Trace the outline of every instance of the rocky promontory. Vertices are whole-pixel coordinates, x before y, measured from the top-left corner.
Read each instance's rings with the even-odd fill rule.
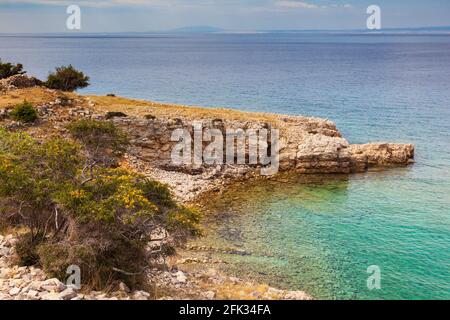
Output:
[[[132,141],[127,155],[128,165],[170,185],[174,193],[180,200],[190,202],[206,191],[217,190],[235,180],[245,180],[259,175],[263,166],[243,164],[197,165],[174,165],[170,155],[177,142],[171,141],[171,134],[177,129],[184,129],[192,133],[194,123],[201,123],[203,132],[213,129],[218,129],[224,132],[228,129],[255,130],[266,129],[269,133],[276,128],[279,132],[279,171],[293,171],[299,173],[341,173],[346,174],[366,171],[372,168],[384,168],[394,166],[405,166],[414,162],[414,146],[410,144],[400,144],[384,142],[352,145],[345,139],[332,121],[313,117],[281,115],[277,114],[244,112],[230,109],[215,109],[176,105],[129,99],[113,96],[84,96],[73,93],[65,93],[40,87],[38,80],[21,75],[0,81],[0,119],[4,119],[4,126],[12,128],[22,126],[7,119],[8,112],[18,103],[26,99],[36,106],[40,114],[39,123],[23,128],[35,135],[65,134],[65,124],[75,119],[83,118],[96,119],[109,119],[126,132]]]
[[[128,99],[113,95],[103,96],[86,96],[41,87],[38,80],[21,75],[0,81],[0,126],[13,130],[25,131],[39,140],[51,136],[69,137],[66,124],[78,119],[109,120],[128,134],[130,145],[120,165],[134,170],[167,184],[177,199],[184,203],[197,203],[202,196],[223,190],[227,185],[260,177],[265,166],[260,164],[203,163],[191,165],[173,163],[172,152],[177,142],[170,138],[176,129],[186,130],[190,135],[194,135],[193,128],[199,126],[202,133],[214,130],[221,132],[229,130],[265,130],[269,135],[276,130],[279,134],[277,146],[279,156],[278,171],[302,174],[348,174],[367,171],[372,168],[385,168],[410,165],[414,160],[414,146],[410,144],[400,144],[383,142],[353,145],[345,139],[332,121],[313,117],[245,112],[227,109],[214,109],[158,103],[149,101]],[[306,293],[299,291],[284,291],[218,273],[216,269],[200,270],[188,266],[192,264],[205,265],[221,261],[205,261],[196,257],[179,257],[164,269],[150,270],[148,275],[154,282],[154,292],[132,291],[122,286],[108,293],[100,292],[80,292],[54,279],[47,279],[42,270],[34,267],[17,267],[11,259],[14,254],[14,236],[0,237],[0,299],[146,299],[150,298],[179,299],[311,299]],[[24,124],[11,119],[10,114],[14,107],[25,100],[30,102],[38,111],[38,120],[32,123]],[[244,145],[245,159],[249,158],[249,141]],[[273,147],[272,141],[268,141],[269,149]]]

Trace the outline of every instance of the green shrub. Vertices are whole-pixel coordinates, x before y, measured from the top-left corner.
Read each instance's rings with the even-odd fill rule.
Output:
[[[107,112],[105,118],[107,119],[111,119],[117,117],[127,117],[127,115],[125,113],[121,112]]]
[[[157,118],[155,116],[150,114],[147,114],[143,117],[148,120],[153,120]]]
[[[80,142],[85,148],[88,154],[88,163],[86,165],[91,169],[93,165],[100,164],[108,166],[113,166],[117,164],[117,159],[125,153],[129,144],[129,141],[126,134],[124,133],[112,123],[106,121],[88,120],[83,119],[72,123],[68,126],[68,129],[73,138]]]
[[[19,121],[25,123],[30,123],[35,121],[38,119],[38,115],[37,111],[33,106],[32,104],[26,101],[24,101],[24,102],[18,105],[14,108],[10,114],[11,118],[17,121]]]
[[[99,165],[90,167],[89,180],[85,176],[87,151],[76,144],[60,138],[54,138],[39,142],[23,132],[9,132],[0,128],[0,220],[16,225],[28,227],[29,233],[21,239],[17,249],[21,264],[28,265],[39,262],[49,275],[65,280],[67,266],[75,264],[81,267],[83,284],[99,289],[103,288],[117,280],[123,281],[132,287],[142,284],[145,269],[149,263],[149,259],[174,254],[173,245],[185,241],[189,236],[198,235],[199,214],[192,209],[176,204],[167,186],[125,169],[111,168]],[[76,135],[91,148],[95,144],[91,140],[100,133],[99,137],[110,139],[115,131],[106,123],[78,123],[73,126]],[[160,251],[149,253],[146,249],[149,243],[161,239],[152,239],[151,235],[165,229],[170,235]]]
[[[72,65],[64,66],[58,67],[54,73],[49,74],[47,81],[45,82],[45,86],[52,89],[56,89],[64,91],[74,91],[80,88],[86,88],[89,84],[89,77],[84,75],[84,73],[75,69]]]
[[[96,253],[87,245],[78,243],[64,242],[51,243],[47,242],[48,243],[43,243],[37,246],[36,254],[39,258],[40,263],[48,276],[60,279],[64,279],[67,277],[66,270],[71,265],[78,265],[82,270],[82,275],[86,275],[86,271],[89,270],[89,265],[98,266],[96,259]],[[89,280],[90,276],[83,277]],[[82,279],[83,282],[86,279]]]
[[[183,206],[179,206],[169,211],[168,217],[168,230],[177,235],[178,235],[177,239],[184,239],[191,236],[200,236],[202,233],[198,226],[201,216],[199,211],[194,208]]]
[[[0,79],[2,79],[10,77],[16,75],[20,75],[25,73],[25,71],[23,71],[23,65],[21,64],[14,65],[10,63],[2,63],[1,58],[0,61]]]
[[[27,233],[20,236],[17,242],[15,247],[17,259],[17,263],[21,266],[30,266],[35,265],[39,263],[39,256],[36,250],[39,243],[43,240],[42,237],[37,237],[32,240],[31,234]]]
[[[172,208],[176,207],[176,203],[173,198],[168,186],[155,180],[145,179],[139,183],[139,187],[143,192],[145,197],[150,199],[159,206],[163,206],[168,208]]]
[[[12,223],[21,224],[29,228],[30,234],[30,244],[34,244],[53,230],[64,224],[63,216],[57,223],[48,224],[50,217],[54,217],[58,210],[55,197],[58,193],[77,181],[76,178],[81,162],[80,150],[78,146],[63,139],[56,138],[43,142],[37,142],[27,134],[22,132],[12,133],[0,128],[0,209],[0,213],[5,214]]]
[[[142,272],[146,265],[146,259],[145,248],[142,242],[136,241],[129,241],[118,235],[111,238],[109,233],[100,239],[89,237],[85,240],[55,243],[43,243],[38,247],[37,252],[44,270],[51,277],[55,277],[59,279],[67,278],[66,271],[70,265],[75,265],[80,266],[83,284],[93,288],[102,288],[117,280],[124,282],[131,287],[142,287],[145,275]],[[117,270],[126,270],[126,274],[118,272]]]

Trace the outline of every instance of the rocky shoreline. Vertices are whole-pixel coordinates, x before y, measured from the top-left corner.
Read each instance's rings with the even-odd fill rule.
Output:
[[[202,264],[215,261],[199,260],[195,258],[187,258],[177,259],[170,269],[164,270],[154,268],[146,273],[152,288],[152,291],[131,291],[125,284],[121,283],[111,290],[105,291],[90,291],[85,289],[79,290],[73,286],[67,285],[55,278],[48,278],[40,268],[34,266],[28,267],[20,267],[14,264],[14,246],[17,241],[16,237],[10,234],[6,236],[0,235],[0,300],[151,300],[155,299],[164,300],[187,300],[191,299],[200,300],[227,299],[262,299],[307,300],[312,298],[302,291],[293,291],[281,290],[265,285],[249,282],[238,278],[224,275],[212,268],[200,271],[189,269],[182,271],[183,265],[192,264]],[[221,263],[219,260],[214,263]]]
[[[170,136],[174,129],[185,128],[191,130],[194,121],[201,121],[203,129],[276,129],[280,131],[279,168],[281,172],[296,172],[301,174],[318,173],[335,173],[346,174],[393,166],[404,166],[414,162],[414,146],[410,144],[376,143],[353,145],[343,138],[333,122],[318,118],[260,113],[251,113],[222,109],[211,109],[172,105],[113,97],[83,96],[39,87],[37,82],[24,76],[17,76],[0,81],[0,123],[7,128],[25,130],[35,137],[45,137],[51,135],[67,135],[66,124],[76,119],[108,119],[110,113],[121,113],[121,117],[112,117],[111,121],[128,133],[131,139],[131,145],[122,164],[168,185],[179,202],[201,205],[200,200],[203,196],[223,190],[228,184],[261,177],[261,166],[223,164],[223,165],[178,166],[170,165],[170,153],[175,143],[171,141]],[[13,266],[15,236],[0,237],[0,299],[216,299],[311,299],[306,293],[299,291],[285,291],[221,274],[215,269],[203,270],[194,266],[206,263],[201,256],[182,256],[168,264],[166,270],[154,269],[149,272],[148,277],[153,283],[153,292],[139,291],[132,292],[123,285],[109,292],[78,292],[55,279],[48,279],[39,268]],[[39,113],[39,122],[31,126],[26,126],[8,119],[7,115],[13,107],[26,99],[35,105]]]

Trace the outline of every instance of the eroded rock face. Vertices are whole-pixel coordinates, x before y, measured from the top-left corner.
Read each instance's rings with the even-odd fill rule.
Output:
[[[414,154],[414,146],[409,144],[375,143],[360,145],[350,145],[347,140],[343,138],[332,121],[322,119],[297,116],[280,116],[272,123],[244,120],[202,119],[203,130],[220,128],[224,133],[226,129],[266,129],[271,130],[275,128],[280,131],[279,144],[279,171],[293,170],[302,173],[341,173],[362,172],[371,167],[381,166],[406,165],[413,162]],[[217,166],[205,165],[194,168],[172,166],[171,152],[177,142],[172,142],[170,138],[172,133],[175,129],[186,129],[192,134],[193,119],[180,118],[174,119],[167,118],[143,119],[129,117],[113,119],[115,123],[126,131],[131,138],[132,145],[130,153],[140,159],[158,167],[166,169],[170,167],[170,171],[176,171],[194,174],[205,172],[210,168]],[[239,165],[247,172],[253,171],[258,172],[259,166]],[[222,171],[226,170],[227,165],[222,165]],[[248,144],[246,148],[248,153]]]
[[[350,145],[349,150],[351,157],[352,167],[352,171],[359,172],[366,170],[371,167],[381,167],[399,165],[407,165],[414,162],[414,145],[410,144],[377,143],[368,143],[370,144]]]
[[[300,142],[296,156],[296,163],[295,170],[299,172],[308,173],[348,173],[350,166],[350,159],[348,151],[349,144],[345,139],[338,137],[333,137],[317,134],[313,135],[309,134]]]

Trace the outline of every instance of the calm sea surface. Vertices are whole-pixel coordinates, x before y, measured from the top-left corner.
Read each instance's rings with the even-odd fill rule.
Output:
[[[211,206],[218,214],[208,219],[207,235],[200,242],[226,247],[239,247],[251,253],[247,256],[221,256],[234,269],[282,287],[305,290],[317,298],[396,299],[450,299],[450,36],[286,34],[218,34],[214,35],[151,35],[135,37],[0,37],[0,59],[23,63],[30,74],[43,77],[56,66],[70,63],[90,75],[92,85],[81,92],[100,94],[113,93],[124,96],[176,103],[324,117],[333,120],[351,144],[376,141],[410,142],[416,144],[417,163],[411,167],[349,176],[280,177],[268,183],[230,189],[221,199],[216,199]],[[367,268],[377,264],[381,270],[381,289],[369,291],[366,286]]]

